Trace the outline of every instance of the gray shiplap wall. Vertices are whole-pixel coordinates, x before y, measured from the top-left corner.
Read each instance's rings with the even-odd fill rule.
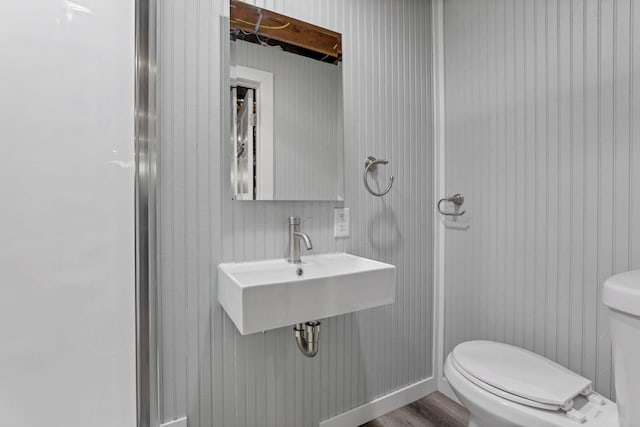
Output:
[[[309,0],[260,2],[264,7],[343,32],[345,103],[345,202],[340,204],[351,208],[351,239],[334,240],[332,223],[334,202],[231,202],[228,163],[222,154],[227,116],[220,110],[228,91],[221,78],[221,14],[227,14],[228,3],[209,0],[168,0],[159,2],[160,168],[159,220],[160,276],[160,327],[159,348],[161,421],[166,421],[187,414],[190,427],[317,426],[319,421],[431,375],[432,293],[432,159],[430,2],[419,0],[383,1],[348,0],[315,1]],[[285,256],[287,245],[287,216],[304,216],[303,228],[313,239],[315,252],[347,251],[398,265],[397,304],[324,320],[319,356],[307,360],[297,351],[289,328],[241,337],[216,301],[216,265],[221,261],[240,261]],[[360,179],[366,155],[375,155],[391,160],[386,172],[396,174],[395,189],[384,198],[375,198],[365,192]],[[387,178],[381,173],[380,186]]]
[[[344,196],[343,179],[343,125],[342,66],[322,62],[286,52],[276,48],[267,48],[251,43],[239,41],[231,43],[231,63],[273,73],[274,85],[274,119],[273,139],[274,161],[274,200],[342,200]]]
[[[640,31],[640,4],[637,0],[599,1],[558,0],[538,1],[445,0],[446,136],[446,186],[448,193],[461,192],[466,196],[465,208],[472,227],[467,231],[447,230],[446,242],[446,352],[459,342],[471,339],[490,339],[516,344],[544,355],[595,381],[596,389],[608,397],[614,395],[607,311],[600,301],[603,280],[614,273],[640,267]]]

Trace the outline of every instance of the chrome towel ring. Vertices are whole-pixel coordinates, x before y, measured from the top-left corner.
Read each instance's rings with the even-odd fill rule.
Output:
[[[390,191],[393,185],[394,180],[394,176],[390,176],[388,185],[385,190],[379,193],[372,190],[369,186],[367,178],[370,171],[376,171],[378,163],[384,165],[388,164],[388,160],[378,159],[372,156],[368,156],[365,162],[365,167],[363,175],[363,179],[364,185],[367,191],[371,194],[378,197],[384,196],[386,194]]]
[[[448,198],[444,198],[440,199],[437,205],[437,208],[440,214],[447,216],[459,216],[463,215],[466,211],[458,212],[449,212],[441,210],[441,204],[444,202],[450,202],[454,203],[458,208],[464,203],[464,196],[458,193]]]

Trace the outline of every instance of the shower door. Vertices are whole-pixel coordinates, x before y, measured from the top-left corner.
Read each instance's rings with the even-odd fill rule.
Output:
[[[122,0],[101,2],[83,1],[20,0],[0,2],[0,50],[3,56],[0,66],[0,195],[2,199],[0,213],[0,413],[2,426],[131,427],[136,424],[135,340],[134,185],[134,2]]]

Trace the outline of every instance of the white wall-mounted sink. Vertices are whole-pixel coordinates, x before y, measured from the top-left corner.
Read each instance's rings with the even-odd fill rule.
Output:
[[[393,303],[395,299],[396,279],[396,266],[344,253],[304,256],[302,264],[292,264],[283,259],[238,263],[226,263],[218,265],[218,300],[242,335],[263,331]],[[299,276],[299,267],[304,272]]]

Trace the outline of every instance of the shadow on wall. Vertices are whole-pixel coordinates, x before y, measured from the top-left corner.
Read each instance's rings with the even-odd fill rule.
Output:
[[[403,244],[403,238],[399,228],[395,211],[383,200],[379,207],[368,220],[367,225],[367,238],[368,242],[376,251],[393,250],[400,248]],[[391,230],[391,234],[376,232],[376,230]]]

